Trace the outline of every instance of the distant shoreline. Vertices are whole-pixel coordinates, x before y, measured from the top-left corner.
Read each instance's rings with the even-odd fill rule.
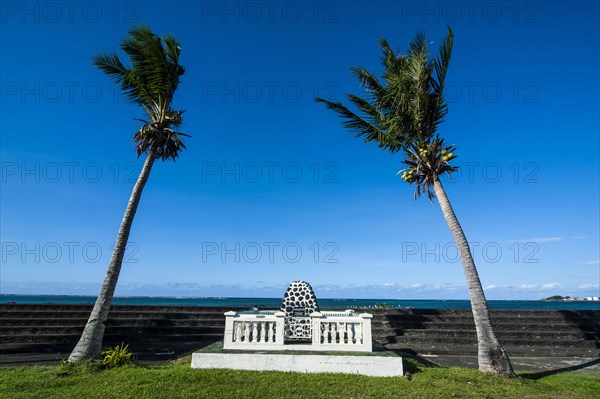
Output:
[[[595,296],[589,297],[581,297],[559,296],[558,295],[554,296],[548,297],[543,300],[548,301],[554,301],[575,302],[600,302],[600,298]]]
[[[281,298],[243,298],[221,297],[152,297],[128,296],[126,297],[115,297],[113,301],[114,305],[166,306],[236,307],[242,309],[256,306],[268,309],[278,309],[281,304]],[[446,309],[470,309],[470,300],[457,300],[415,299],[409,300],[387,299],[355,299],[333,298],[318,298],[320,307],[341,309],[358,308]],[[550,300],[488,300],[489,309],[500,310],[600,310],[600,301]],[[96,296],[54,295],[27,295],[1,294],[0,299],[0,304],[14,303],[19,304],[51,304],[74,305],[91,305],[96,301]]]

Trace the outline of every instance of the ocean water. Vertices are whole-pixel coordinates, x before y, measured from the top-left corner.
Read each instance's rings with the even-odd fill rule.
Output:
[[[168,305],[191,306],[227,306],[243,308],[249,308],[255,306],[262,306],[266,308],[275,309],[281,305],[281,298],[237,298],[215,297],[198,298],[184,297],[115,297],[112,303],[124,305]],[[406,300],[384,299],[330,299],[324,298],[318,300],[320,308],[335,308],[340,309],[377,307],[385,303],[388,308],[444,309],[470,309],[470,302],[466,300]],[[600,302],[584,301],[555,301],[533,300],[488,300],[489,309],[508,310],[600,310]],[[94,304],[96,296],[46,295],[0,295],[0,303],[37,304]]]

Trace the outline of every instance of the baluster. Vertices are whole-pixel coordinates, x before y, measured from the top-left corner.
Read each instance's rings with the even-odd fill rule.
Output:
[[[350,333],[350,327],[351,323],[345,322],[344,325],[344,342],[345,344],[349,344],[351,340]]]
[[[274,343],[275,342],[276,328],[276,323],[277,322],[273,321],[269,323],[270,328],[269,331],[269,338],[270,342]]]
[[[331,342],[333,344],[337,344],[338,342],[338,333],[337,328],[338,324],[337,322],[335,323],[331,323],[332,331],[333,334]]]
[[[356,342],[355,339],[355,327],[356,323],[352,323],[350,324],[349,333],[349,344],[353,344]]]
[[[265,322],[265,342],[271,342],[270,328],[271,322]]]
[[[249,342],[250,334],[250,329],[249,322],[244,322],[244,340],[245,342]]]
[[[260,340],[263,344],[265,342],[266,328],[266,322],[261,322],[260,327]]]
[[[257,322],[253,322],[255,323],[252,323],[252,333],[251,342],[257,342],[258,340]]]
[[[352,323],[346,323],[346,343],[351,344],[352,342]]]
[[[363,326],[362,322],[359,322],[355,324],[355,330],[356,344],[361,344],[363,339],[362,326]]]
[[[323,322],[321,322],[321,330],[319,333],[321,337],[321,343],[327,343],[326,332],[327,327],[327,323]]]
[[[242,338],[241,336],[242,334],[242,327],[240,322],[235,322],[234,335],[234,342],[241,342]]]

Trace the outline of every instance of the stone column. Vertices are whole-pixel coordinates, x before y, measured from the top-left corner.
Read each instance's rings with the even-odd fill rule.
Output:
[[[225,326],[224,341],[223,348],[226,349],[230,348],[231,344],[233,343],[234,329],[234,320],[238,312],[233,311],[229,311],[225,313],[226,321]]]
[[[321,319],[323,318],[323,314],[319,312],[314,312],[310,314],[311,319],[312,337],[312,345],[320,345],[321,343]]]
[[[371,326],[372,314],[365,313],[361,313],[359,316],[363,319],[362,338],[362,346],[369,351],[373,350],[372,349],[372,337]]]
[[[281,311],[277,311],[274,315],[276,318],[276,328],[275,345],[278,346],[283,346],[284,344],[285,322],[285,313]]]

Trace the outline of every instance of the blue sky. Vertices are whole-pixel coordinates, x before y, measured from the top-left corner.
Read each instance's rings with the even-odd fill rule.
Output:
[[[468,295],[456,249],[437,203],[413,199],[413,190],[397,176],[401,158],[365,144],[341,127],[339,117],[313,101],[315,96],[342,100],[344,92],[362,93],[348,68],[356,65],[380,73],[378,41],[382,36],[402,51],[417,31],[425,31],[435,50],[450,24],[456,36],[447,86],[449,114],[439,132],[457,147],[459,174],[443,183],[471,245],[489,299],[535,299],[554,294],[581,296],[600,294],[599,215],[599,6],[597,2],[368,2],[364,1],[274,2],[82,2],[2,2],[1,24],[1,247],[0,294],[97,294],[128,197],[143,160],[136,158],[131,138],[143,113],[120,97],[108,79],[91,66],[91,57],[102,50],[116,50],[132,25],[147,22],[157,34],[175,33],[182,45],[181,62],[186,68],[174,105],[186,109],[184,131],[193,137],[177,162],[157,162],[147,185],[134,224],[116,295],[230,296],[279,297],[292,279],[307,279],[320,297],[467,299]]]

